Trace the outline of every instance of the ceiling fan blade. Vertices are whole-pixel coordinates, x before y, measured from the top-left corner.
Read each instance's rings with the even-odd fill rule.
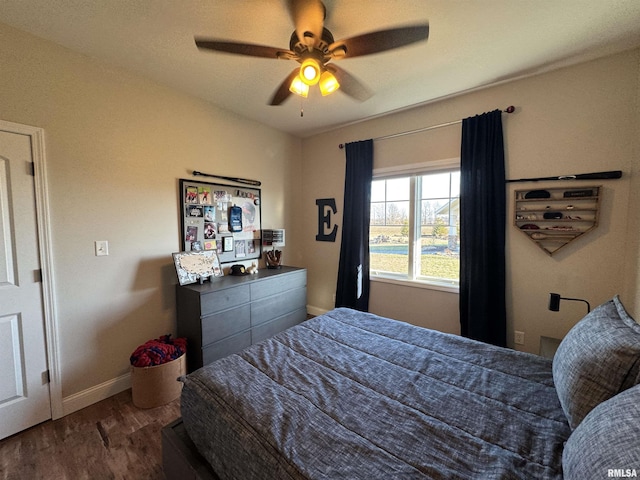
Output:
[[[347,72],[343,69],[331,63],[324,66],[329,71],[334,74],[340,85],[340,91],[363,103],[372,96],[372,92],[363,84],[352,75]]]
[[[377,53],[405,46],[428,38],[429,34],[429,23],[372,32],[337,41],[332,44],[328,48],[334,58],[349,58]]]
[[[294,24],[296,33],[301,43],[310,47],[318,46],[322,36],[326,11],[324,4],[319,0],[288,0],[289,11]]]
[[[272,97],[269,103],[270,105],[274,106],[282,104],[291,94],[289,88],[295,76],[299,74],[299,68],[297,68],[292,71],[280,85]]]
[[[199,49],[210,50],[221,52],[265,58],[282,59],[289,59],[296,58],[296,54],[290,50],[253,44],[235,42],[223,41],[212,39],[199,38],[197,36],[194,41]]]

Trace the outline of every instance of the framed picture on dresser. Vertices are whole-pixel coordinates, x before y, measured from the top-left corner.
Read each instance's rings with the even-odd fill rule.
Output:
[[[223,274],[218,256],[215,250],[195,250],[193,251],[172,253],[177,274],[180,285],[184,285],[198,282],[208,278],[222,276]]]

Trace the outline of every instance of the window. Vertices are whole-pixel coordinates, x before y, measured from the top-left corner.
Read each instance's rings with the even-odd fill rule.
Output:
[[[457,287],[459,280],[459,216],[460,174],[459,169],[445,171],[413,173],[400,176],[376,176],[372,183],[370,229],[370,262],[371,278],[384,278],[443,286]]]

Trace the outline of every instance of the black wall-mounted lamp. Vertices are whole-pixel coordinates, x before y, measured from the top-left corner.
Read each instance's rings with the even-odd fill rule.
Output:
[[[586,303],[587,307],[587,312],[590,313],[590,306],[589,302],[583,299],[561,297],[560,294],[554,293],[550,293],[550,296],[548,309],[552,311],[559,311],[560,304],[560,300],[578,301]]]

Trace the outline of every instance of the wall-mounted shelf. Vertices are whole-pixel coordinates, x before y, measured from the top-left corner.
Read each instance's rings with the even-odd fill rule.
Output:
[[[601,186],[569,187],[519,190],[515,190],[514,225],[547,254],[552,255],[574,240],[595,228],[598,224]]]

